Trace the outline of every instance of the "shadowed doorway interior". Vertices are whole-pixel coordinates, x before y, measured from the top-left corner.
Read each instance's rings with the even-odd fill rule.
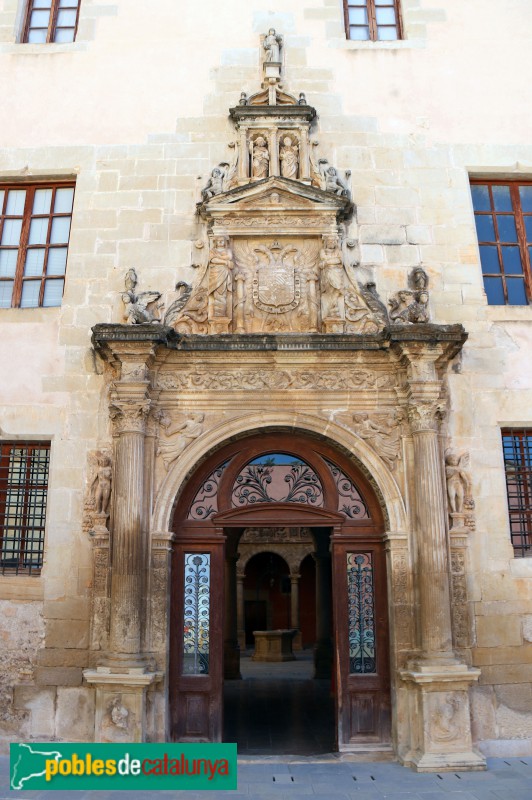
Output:
[[[263,529],[241,538],[257,542],[259,535],[264,541],[264,552],[257,553],[247,560],[242,583],[242,601],[244,624],[241,646],[240,668],[242,680],[225,680],[224,685],[224,741],[237,741],[239,753],[261,755],[285,754],[306,755],[330,752],[335,749],[335,712],[333,690],[330,676],[315,679],[314,650],[316,639],[316,602],[315,567],[312,555],[308,554],[301,561],[296,557],[298,573],[291,575],[290,566],[280,554],[268,552],[268,542],[284,533],[284,542],[276,546],[282,553],[282,548],[303,550],[305,539],[311,539],[310,531]],[[286,631],[285,637],[291,641],[284,654],[277,652],[265,657],[286,659],[263,661],[257,652],[254,631]],[[247,545],[242,544],[238,547],[242,558]],[[306,549],[314,549],[313,543],[308,542]],[[291,625],[299,621],[297,629]]]

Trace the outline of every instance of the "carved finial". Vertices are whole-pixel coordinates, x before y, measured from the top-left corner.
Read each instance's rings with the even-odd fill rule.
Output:
[[[306,97],[304,93],[302,92],[300,92],[298,101],[298,105],[307,105]]]
[[[239,105],[244,106],[246,106],[248,103],[247,96],[246,92],[242,91],[240,97],[239,101]]]

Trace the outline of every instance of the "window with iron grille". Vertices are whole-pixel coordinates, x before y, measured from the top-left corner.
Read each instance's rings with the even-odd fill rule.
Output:
[[[29,0],[23,39],[27,43],[69,43],[75,40],[78,23],[80,0]]]
[[[490,305],[528,305],[532,298],[532,278],[531,267],[532,245],[532,183],[501,181],[484,181],[476,180],[471,182],[472,195],[485,291]]]
[[[508,502],[511,539],[516,556],[532,556],[532,428],[530,429],[502,429],[502,435]]]
[[[360,41],[369,40],[375,41],[379,40],[383,41],[396,40],[402,38],[401,23],[399,0],[344,0],[345,27],[348,39]]]
[[[20,308],[60,306],[63,293],[74,192],[74,183],[8,185],[0,184],[0,308]]]
[[[48,481],[50,446],[49,442],[20,442],[1,442],[0,473],[0,570],[2,574],[39,574],[42,565]]]

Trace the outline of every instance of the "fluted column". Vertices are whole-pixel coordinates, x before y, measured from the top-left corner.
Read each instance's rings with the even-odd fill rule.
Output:
[[[117,431],[113,499],[113,514],[111,602],[110,659],[122,661],[139,660],[141,652],[141,639],[142,601],[144,593],[144,572],[146,557],[142,526],[144,511],[144,453],[146,420],[151,404],[145,393],[130,392],[125,387],[117,392],[110,410]]]

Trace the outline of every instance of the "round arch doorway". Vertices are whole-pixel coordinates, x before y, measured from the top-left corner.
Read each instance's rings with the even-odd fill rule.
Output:
[[[371,485],[350,459],[326,442],[298,433],[284,434],[280,432],[244,437],[217,450],[191,475],[176,505],[172,524],[176,535],[172,559],[172,578],[169,694],[172,738],[177,741],[221,741],[223,733],[223,680],[240,679],[240,656],[237,631],[237,577],[238,545],[244,531],[251,529],[285,528],[311,531],[316,569],[316,642],[314,650],[314,677],[331,681],[334,694],[336,747],[341,750],[363,750],[390,743],[390,705],[387,601],[382,512]]]

